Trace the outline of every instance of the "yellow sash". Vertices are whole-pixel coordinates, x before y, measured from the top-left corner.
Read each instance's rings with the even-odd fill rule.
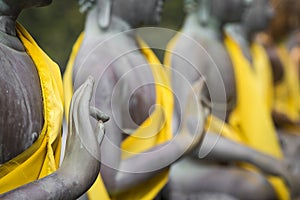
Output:
[[[295,121],[300,120],[300,93],[299,84],[298,71],[297,67],[293,64],[290,58],[287,50],[283,43],[277,48],[277,51],[283,66],[284,74],[283,80],[278,84],[275,87],[275,110],[288,116],[291,120]]]
[[[229,119],[229,124],[235,128],[239,133],[243,143],[253,148],[262,152],[279,158],[283,157],[280,145],[272,121],[270,110],[270,106],[266,98],[268,94],[267,93],[272,90],[271,84],[270,73],[267,69],[270,69],[266,53],[261,46],[254,44],[251,46],[251,50],[253,59],[253,65],[245,58],[238,44],[229,37],[225,37],[225,44],[233,64],[236,79],[237,93],[237,104],[236,108],[231,115]],[[289,192],[284,183],[281,179],[274,177],[270,177],[269,180],[274,187],[280,199],[289,199]],[[264,82],[268,80],[269,83]]]
[[[156,105],[159,105],[154,111],[148,119],[144,121],[140,127],[129,137],[123,141],[122,146],[123,153],[122,154],[122,159],[128,158],[132,155],[143,152],[151,148],[169,140],[172,138],[171,126],[171,122],[173,110],[173,95],[171,91],[169,77],[158,59],[151,50],[142,40],[138,39],[138,42],[141,48],[141,51],[147,59],[156,83],[155,90],[156,88]],[[121,194],[112,197],[112,199],[132,200],[137,199],[144,199],[146,200],[153,199],[168,181],[168,169],[155,176],[151,179]],[[65,106],[67,112],[73,91],[72,84],[72,69],[74,62],[76,56],[83,39],[83,34],[81,34],[74,46],[64,77],[64,85],[66,102]],[[109,195],[108,195],[100,175],[98,177],[95,183],[88,193],[89,199],[110,199]]]
[[[59,161],[61,143],[61,134],[63,111],[63,94],[61,77],[60,72],[58,67],[38,46],[26,30],[21,25],[17,24],[17,34],[24,46],[28,54],[35,64],[40,78],[41,87],[43,99],[44,113],[44,125],[41,133],[38,139],[34,144],[21,154],[4,164],[0,166],[0,193],[4,193],[11,190],[28,183],[44,177],[55,171],[58,167]]]

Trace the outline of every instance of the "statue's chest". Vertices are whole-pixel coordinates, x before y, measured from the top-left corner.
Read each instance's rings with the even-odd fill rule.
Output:
[[[225,93],[225,101],[227,102],[223,102],[224,97],[220,96],[218,101],[226,104],[226,108],[224,108],[227,112],[226,116],[228,116],[235,107],[236,105],[236,91],[236,79],[234,70],[232,62],[230,57],[226,49],[223,44],[216,44],[210,49],[209,50],[214,53],[209,54],[211,55],[214,62],[215,67],[214,68],[216,69],[215,74],[218,75],[214,78],[218,78],[221,79],[222,84],[217,88],[221,90],[217,92],[224,95],[224,91]]]
[[[131,65],[130,70],[128,70],[124,78],[123,90],[127,91],[125,96],[126,96],[125,100],[126,104],[124,104],[126,109],[130,115],[130,117],[135,124],[139,125],[149,117],[155,107],[156,101],[156,87],[157,83],[156,83],[151,69],[148,64],[149,63],[145,63],[134,67]],[[160,67],[162,66],[157,66]]]
[[[1,94],[0,101],[0,143],[2,143],[4,149],[2,153],[9,157],[4,159],[10,159],[28,148],[37,138],[40,133],[43,126],[43,103],[39,78],[35,65],[27,54],[8,49],[1,49],[0,68],[0,90]],[[7,151],[6,155],[4,151]]]

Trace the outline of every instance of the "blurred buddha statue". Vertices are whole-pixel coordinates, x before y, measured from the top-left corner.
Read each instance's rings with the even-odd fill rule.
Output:
[[[112,117],[106,125],[106,132],[101,149],[101,173],[93,187],[88,193],[88,199],[110,198],[119,199],[154,199],[168,181],[169,165],[196,148],[202,140],[206,110],[202,106],[200,99],[201,81],[193,87],[195,92],[191,88],[190,93],[195,97],[188,102],[183,117],[186,123],[177,137],[172,138],[172,130],[173,96],[169,81],[168,73],[153,52],[138,35],[135,29],[143,25],[150,25],[159,22],[163,4],[163,0],[149,0],[145,1],[137,0],[128,1],[120,0],[100,0],[96,1],[90,1],[90,5],[82,9],[88,11],[84,31],[79,37],[73,48],[64,78],[66,109],[68,109],[70,97],[74,89],[78,88],[88,76],[94,76],[96,83],[92,101],[96,106]]]
[[[172,85],[179,102],[183,104],[188,98],[186,87],[204,76],[206,86],[201,98],[211,105],[212,114],[206,124],[207,133],[200,149],[193,156],[183,159],[171,167],[170,181],[165,193],[174,199],[199,198],[204,195],[217,198],[244,199],[275,199],[279,195],[284,198],[289,198],[289,194],[282,179],[274,177],[274,182],[268,178],[268,174],[283,177],[286,182],[290,181],[290,176],[284,163],[280,160],[281,151],[273,125],[269,111],[265,105],[265,94],[260,91],[258,83],[263,77],[251,77],[254,69],[252,65],[252,52],[247,51],[245,55],[238,43],[225,33],[223,28],[225,24],[242,20],[247,20],[247,13],[251,13],[260,6],[265,6],[266,2],[232,1],[204,0],[186,1],[187,16],[181,31],[173,39],[168,46],[165,64],[172,67]],[[178,103],[175,107],[175,115],[180,116],[182,106]],[[180,118],[176,119],[177,127],[180,127]],[[246,50],[248,46],[248,36],[245,45]],[[260,171],[249,170],[257,167]],[[279,190],[280,194],[275,193]]]
[[[299,39],[299,33],[297,29],[299,30],[299,1],[292,1],[271,0],[272,4],[275,10],[275,14],[268,29],[258,35],[258,41],[264,45],[271,63],[271,67],[273,74],[273,88],[274,92],[273,107],[273,119],[275,123],[277,131],[279,135],[286,161],[288,164],[293,175],[293,183],[294,195],[300,196],[297,188],[299,187],[300,163],[299,151],[300,147],[300,138],[298,134],[300,133],[300,97],[299,62],[297,60],[300,54],[296,53],[299,51]]]
[[[265,47],[268,53],[272,65],[271,65],[273,74],[274,86],[274,104],[273,119],[278,129],[282,129],[283,131],[299,133],[300,117],[300,105],[299,75],[299,68],[296,63],[297,42],[297,20],[296,13],[297,3],[292,3],[292,0],[290,1],[273,0],[272,3],[276,13],[267,31],[259,35],[258,39]],[[294,55],[294,64],[291,55]]]

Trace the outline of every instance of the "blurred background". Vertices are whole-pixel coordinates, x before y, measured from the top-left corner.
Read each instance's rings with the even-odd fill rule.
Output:
[[[55,61],[59,64],[62,73],[64,72],[72,47],[78,36],[84,27],[85,15],[78,12],[79,7],[76,1],[54,0],[51,5],[46,7],[29,9],[24,11],[19,18],[19,22],[26,28],[45,52]],[[157,26],[178,30],[183,22],[184,16],[182,1],[166,1],[161,23]]]

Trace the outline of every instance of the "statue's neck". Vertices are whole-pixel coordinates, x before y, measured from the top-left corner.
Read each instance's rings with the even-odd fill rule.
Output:
[[[197,29],[206,30],[210,32],[211,33],[210,37],[213,37],[220,41],[223,40],[223,25],[220,21],[213,17],[208,18],[206,22],[201,22],[197,14],[198,13],[192,13],[188,15],[185,23],[184,28],[189,29]]]
[[[0,31],[7,34],[14,36],[16,36],[16,17],[9,16],[5,16],[3,15],[1,16],[0,17]]]
[[[105,30],[100,28],[98,21],[99,20],[98,17],[97,9],[91,9],[93,10],[89,11],[86,22],[85,30],[87,33],[99,35],[97,34],[105,34],[116,33],[130,30],[130,25],[125,21],[115,16],[112,16],[110,24]]]
[[[8,47],[18,51],[25,51],[25,50],[21,42],[17,36],[16,33],[16,22],[15,17],[5,16],[0,16],[0,43]]]

